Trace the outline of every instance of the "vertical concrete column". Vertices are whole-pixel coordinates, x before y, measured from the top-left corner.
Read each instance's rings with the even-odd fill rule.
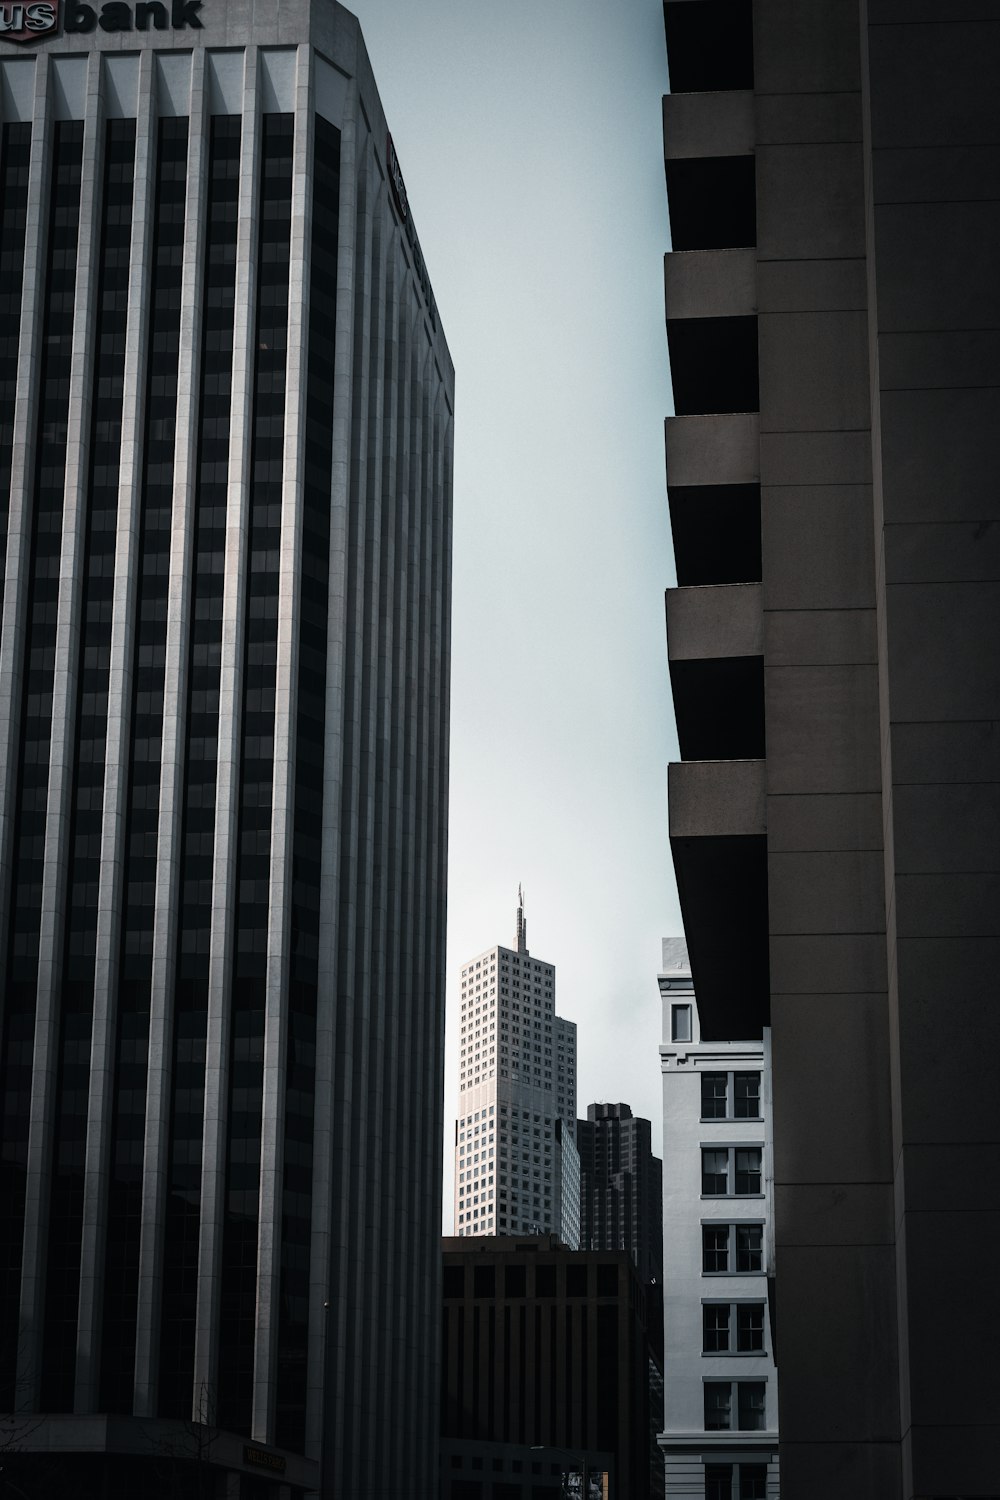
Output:
[[[114,1075],[119,957],[125,832],[138,567],[146,363],[149,316],[150,234],[154,194],[155,124],[153,101],[153,54],[143,50],[135,60],[138,73],[136,139],[120,465],[102,832],[83,1218],[78,1349],[75,1410],[98,1411],[103,1280]]]
[[[382,416],[383,485],[382,492],[382,575],[386,583],[381,602],[384,635],[381,650],[378,738],[379,752],[378,794],[381,806],[381,838],[375,857],[382,873],[374,939],[375,950],[380,956],[381,986],[387,999],[380,1050],[383,1074],[380,1116],[381,1141],[380,1152],[384,1212],[392,1219],[392,1234],[407,1239],[407,1227],[401,1215],[403,1192],[400,1157],[399,1097],[395,1086],[400,1054],[400,1016],[397,945],[398,933],[399,804],[395,766],[398,737],[399,627],[398,617],[401,501],[398,492],[398,427],[400,391],[399,307],[402,281],[398,231],[393,230],[385,208],[384,260],[392,271],[384,278],[383,341],[387,351],[383,375]],[[391,1404],[393,1373],[390,1362],[382,1360],[377,1375],[375,1410],[386,1409]],[[383,1296],[379,1302],[380,1318],[385,1324],[396,1316],[391,1297]]]
[[[296,65],[287,352],[274,739],[269,921],[264,1051],[258,1249],[258,1284],[252,1436],[258,1441],[272,1443],[275,1415],[282,1209],[285,1077],[288,1036],[288,988],[295,788],[294,782],[302,548],[308,350],[313,132],[310,47],[301,46]]]
[[[26,1331],[19,1357],[19,1380],[22,1390],[37,1393],[41,1370],[50,1179],[58,1063],[60,987],[65,938],[65,911],[74,757],[79,655],[95,346],[95,313],[101,204],[100,181],[103,123],[100,95],[100,55],[94,52],[86,61],[87,79],[64,490],[53,689],[48,793],[40,922],[38,977],[31,1111],[29,1129],[21,1301],[21,1319]]]
[[[259,168],[258,49],[252,46],[245,50],[237,247],[226,540],[219,709],[215,839],[213,867],[204,1120],[202,1189],[195,1355],[194,1390],[207,1390],[211,1402],[217,1389],[218,1339],[225,1190],[229,1066],[230,1000],[238,819],[243,660],[252,424]]]
[[[191,61],[189,137],[174,468],[173,519],[169,565],[160,792],[143,1176],[143,1202],[139,1265],[135,1397],[136,1415],[156,1416],[163,1244],[162,1226],[167,1192],[174,985],[175,981],[188,662],[186,621],[190,618],[194,496],[197,479],[197,431],[203,301],[200,292],[204,255],[207,184],[207,107],[204,51],[194,50]]]
[[[340,1125],[351,1103],[340,1095],[336,1069],[350,1045],[350,1029],[338,1030],[341,806],[344,765],[344,661],[347,596],[347,509],[349,492],[354,324],[355,239],[357,208],[357,138],[359,107],[356,83],[350,84],[341,137],[338,266],[331,488],[329,601],[327,651],[316,1050],[310,1326],[321,1331],[309,1343],[306,1453],[324,1464],[324,1472],[338,1472],[333,1442],[325,1440],[329,1414],[323,1400],[325,1382],[344,1361],[343,1323],[347,1290],[339,1276],[338,1249],[349,1228],[344,1219],[343,1189],[334,1203],[334,1183],[341,1184],[345,1145]]]
[[[371,1029],[369,965],[365,962],[370,904],[368,823],[370,790],[365,780],[370,752],[366,710],[371,695],[371,669],[366,670],[365,628],[371,592],[369,553],[373,531],[370,513],[369,460],[372,353],[367,333],[370,325],[376,187],[370,135],[365,133],[358,155],[358,175],[365,183],[356,221],[355,310],[356,330],[351,378],[354,386],[348,504],[347,568],[353,614],[347,621],[342,656],[350,683],[350,717],[345,720],[345,775],[341,793],[344,822],[342,829],[340,900],[348,925],[340,940],[343,963],[338,999],[349,1011],[352,1041],[341,1063],[340,1085],[349,1104],[341,1117],[339,1134],[346,1150],[341,1178],[341,1265],[335,1281],[345,1287],[345,1346],[370,1351],[372,1331],[360,1323],[365,1300],[365,1271],[370,1249],[368,1229],[372,1184],[368,1172],[367,1113],[365,1095],[370,1084],[369,1059]],[[342,1412],[349,1472],[359,1473],[369,1459],[364,1440],[362,1400]],[[367,1358],[351,1373],[344,1368],[338,1375],[338,1389],[348,1389],[341,1381],[362,1382],[367,1375]],[[354,1089],[354,1079],[364,1079],[363,1090]]]
[[[361,1065],[367,1086],[359,1103],[358,1138],[364,1150],[364,1231],[357,1252],[355,1317],[358,1336],[367,1307],[371,1336],[363,1369],[361,1449],[370,1467],[369,1482],[376,1491],[384,1481],[379,1471],[388,1456],[375,1431],[378,1375],[386,1360],[383,1308],[392,1299],[382,1259],[386,1242],[382,1227],[389,1185],[381,1172],[385,1156],[382,1109],[387,1082],[385,1054],[386,1008],[389,998],[384,981],[385,954],[378,944],[376,927],[384,870],[376,856],[377,806],[381,798],[379,736],[381,699],[386,686],[382,625],[383,468],[380,459],[384,442],[382,352],[385,333],[384,295],[386,243],[390,223],[386,201],[387,188],[376,169],[373,151],[368,153],[370,238],[367,249],[365,319],[367,361],[364,446],[370,456],[364,479],[365,544],[358,563],[364,580],[358,636],[362,689],[359,710],[358,845],[359,947],[363,956],[363,985],[354,998],[365,1029]]]
[[[42,52],[35,60],[37,75],[32,126],[24,256],[19,355],[15,397],[15,412],[3,602],[0,624],[3,650],[0,654],[0,975],[6,973],[14,830],[19,791],[17,777],[27,604],[30,567],[35,442],[39,395],[37,381],[42,339],[42,306],[45,282],[51,153],[48,146],[51,88],[49,57]],[[0,984],[0,1012],[4,1000]]]

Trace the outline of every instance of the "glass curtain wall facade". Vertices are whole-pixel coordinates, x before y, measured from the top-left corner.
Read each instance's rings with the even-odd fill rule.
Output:
[[[355,20],[327,0],[300,7],[301,33],[236,47],[222,0],[196,35],[151,30],[127,56],[98,32],[0,52],[0,252],[6,277],[0,302],[0,497],[6,540],[0,672],[0,940],[5,1226],[0,1294],[0,1409],[96,1421],[73,1479],[84,1496],[136,1482],[134,1453],[198,1425],[221,1436],[205,1462],[237,1472],[259,1445],[299,1494],[332,1473],[345,1494],[378,1496],[414,1483],[430,1494],[436,1467],[453,374],[402,184],[387,173],[388,136]],[[268,1481],[243,1475],[233,1493],[269,1494]],[[118,1453],[102,1414],[120,1417]]]

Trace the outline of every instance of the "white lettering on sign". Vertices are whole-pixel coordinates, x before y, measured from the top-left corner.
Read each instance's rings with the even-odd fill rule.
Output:
[[[3,40],[16,42],[33,41],[57,30],[59,19],[59,0],[30,0],[30,3],[0,3],[0,36]]]

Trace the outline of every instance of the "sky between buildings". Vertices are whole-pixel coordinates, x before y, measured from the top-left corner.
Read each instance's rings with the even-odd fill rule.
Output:
[[[556,1007],[579,1026],[579,1103],[621,1099],[652,1120],[655,1150],[660,1142],[659,1001],[656,982],[661,936],[682,931],[667,838],[666,764],[677,755],[666,665],[663,588],[673,582],[664,472],[663,419],[671,411],[661,272],[668,231],[661,144],[661,99],[667,83],[661,0],[349,0],[361,21],[456,370],[455,517],[444,1228],[452,1232],[452,1129],[458,1097],[459,968],[464,959],[497,942],[512,945],[518,881],[524,882],[529,949],[557,966]]]

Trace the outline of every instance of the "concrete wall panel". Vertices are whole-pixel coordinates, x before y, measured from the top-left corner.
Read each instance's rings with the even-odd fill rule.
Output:
[[[840,311],[819,313],[761,314],[758,319],[762,432],[854,430],[869,426],[867,315],[864,311]]]
[[[877,685],[875,668],[867,666],[765,668],[768,792],[868,792],[877,790],[881,782],[877,730]]]
[[[994,8],[981,5],[978,16],[961,25],[940,25],[942,6],[937,6],[932,24],[915,24],[915,16],[906,19],[911,24],[873,25],[869,28],[870,67],[879,87],[871,92],[871,135],[875,152],[882,148],[960,145],[970,142],[1000,141],[1000,113],[983,105],[996,97],[996,78],[1000,75],[1000,18],[997,18]],[[994,16],[987,20],[985,12],[994,9]],[[949,5],[949,20],[957,20]]]
[[[880,386],[884,390],[929,389],[994,386],[1000,383],[1000,333],[996,330],[972,330],[923,331],[880,334],[879,347]]]
[[[1000,489],[996,477],[996,435],[1000,430],[1000,388],[979,390],[887,391],[881,396],[884,512],[887,524],[910,521],[1000,520]]]
[[[759,310],[769,312],[827,311],[865,309],[867,305],[867,289],[864,259],[847,259],[795,261],[762,261],[757,268],[757,293]]]
[[[932,523],[890,526],[884,529],[885,574],[887,584],[1000,580],[1000,520],[973,523]]]
[[[900,1461],[898,1447],[889,1444],[801,1442],[787,1444],[782,1441],[780,1465],[783,1493],[787,1496],[801,1496],[813,1500],[843,1500],[843,1496],[888,1498],[900,1494]]]
[[[968,581],[959,583],[894,584],[887,588],[890,707],[894,721],[963,720],[984,717],[1000,720],[1000,581]]]
[[[760,260],[809,258],[854,257],[864,254],[864,212],[858,186],[864,178],[860,144],[804,144],[760,147],[756,154],[758,214],[758,249]]]
[[[860,141],[862,137],[861,101],[859,93],[853,93],[759,95],[756,101],[756,146],[794,142],[805,144]]]
[[[1000,1056],[1000,1010],[996,1003],[996,976],[1000,967],[1000,939],[995,937],[903,938],[898,941],[900,1098],[904,1142],[936,1142],[960,1146],[966,1142],[996,1142],[1000,1136],[1000,1096],[994,1084],[985,1082],[996,1074],[987,1060]],[[983,1184],[983,1204],[996,1204],[996,1184]]]
[[[948,784],[922,784],[900,785],[897,779],[893,794],[895,857],[895,872],[921,874],[936,870],[963,873],[996,871],[1000,856],[1000,786],[960,782]]]
[[[870,487],[863,485],[826,484],[801,486],[767,486],[762,489],[763,600],[765,610],[858,609],[870,608],[874,598],[874,564]],[[773,444],[767,444],[770,458]]]
[[[1000,727],[991,719],[962,723],[896,724],[892,730],[892,746],[894,777],[896,787],[934,783],[1000,783]],[[974,801],[983,794],[972,793]]]
[[[798,1183],[779,1180],[775,1186],[776,1213],[781,1217],[785,1232],[782,1245],[823,1247],[843,1245],[892,1244],[894,1240],[891,1187],[888,1183]],[[881,1005],[883,997],[875,997]]]
[[[768,797],[768,847],[770,852],[858,850],[882,850],[882,799],[877,793],[837,795],[832,794],[776,796]]]
[[[755,35],[755,83],[758,94],[840,92],[860,89],[860,71],[857,38],[857,15],[838,0],[811,0],[807,7],[798,0],[756,0],[754,7]]]
[[[887,982],[884,934],[859,935],[854,933],[835,935],[823,934],[801,936],[787,935],[770,937],[770,958],[772,1011],[778,997],[783,994],[820,994],[829,993],[852,994],[884,990]]]
[[[897,871],[894,885],[898,936],[921,938],[930,931],[946,938],[969,937],[977,938],[1000,937],[1000,872],[967,873],[901,874]]]
[[[1000,146],[971,144],[962,147],[932,147],[918,152],[904,149],[882,149],[872,163],[875,201],[881,205],[896,202],[912,203],[961,202],[996,199],[1000,176]]]
[[[775,666],[798,665],[829,665],[841,663],[875,663],[877,653],[874,610],[816,610],[801,611],[781,610],[768,612],[764,618],[764,639],[767,661]]]
[[[883,1211],[891,1202],[890,1184],[892,1166],[890,1110],[880,1086],[888,1067],[888,1029],[883,995],[875,994],[775,995],[772,1007],[772,1055],[776,1072],[774,1165],[776,1182],[785,1183],[882,1183]],[[850,1109],[843,1108],[846,1099],[853,1101]]]
[[[867,1444],[898,1439],[895,1405],[889,1394],[895,1385],[895,1337],[893,1249],[887,1246],[840,1246],[799,1248],[783,1246],[780,1267],[785,1303],[795,1306],[796,1319],[779,1316],[778,1368],[809,1370],[808,1382],[782,1378],[779,1385],[780,1429],[809,1440],[812,1458],[809,1481],[797,1489],[782,1470],[783,1493],[792,1497],[879,1495],[887,1497],[899,1491],[862,1488],[817,1489],[825,1477],[817,1464],[815,1444]]]
[[[760,439],[760,474],[764,484],[808,486],[818,483],[828,485],[870,485],[872,475],[870,434],[865,430],[853,432],[824,431],[814,432],[762,433]]]
[[[884,931],[884,877],[881,850],[804,851],[780,853],[769,850],[768,863],[769,914],[772,934],[867,933]]]
[[[876,250],[878,261],[888,269],[878,279],[879,332],[943,330],[995,329],[1000,323],[1000,279],[996,275],[997,246],[1000,241],[1000,201],[979,201],[963,203],[892,203],[879,206],[876,223]]]

